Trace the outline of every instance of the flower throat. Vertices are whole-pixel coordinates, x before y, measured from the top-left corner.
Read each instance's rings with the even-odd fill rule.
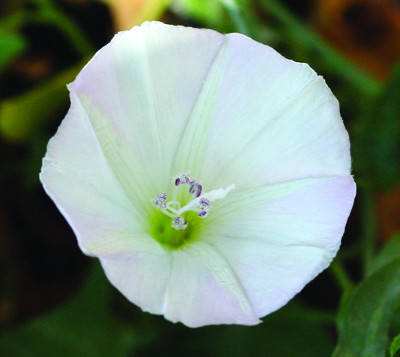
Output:
[[[203,186],[197,179],[193,178],[190,173],[183,173],[175,177],[173,181],[174,187],[171,198],[164,192],[151,199],[152,204],[162,215],[157,214],[153,225],[152,236],[163,245],[167,245],[171,248],[177,248],[189,241],[193,240],[200,226],[201,220],[208,216],[212,208],[212,202],[225,197],[234,187],[232,184],[225,189],[218,189],[207,192],[203,192]]]
[[[186,229],[188,222],[183,217],[184,213],[190,211],[197,213],[198,217],[205,218],[208,214],[212,206],[210,200],[201,196],[202,192],[202,186],[199,181],[191,177],[190,173],[183,173],[174,179],[175,185],[171,201],[167,202],[168,198],[166,193],[162,193],[151,200],[152,204],[159,210],[167,216],[172,218],[172,227],[178,230]],[[179,188],[183,186],[189,186],[188,192],[192,196],[188,203],[182,207],[180,202],[177,198]]]

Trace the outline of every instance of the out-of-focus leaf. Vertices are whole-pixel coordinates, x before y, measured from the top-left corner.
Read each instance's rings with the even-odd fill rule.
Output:
[[[0,18],[0,27],[1,31],[10,32],[15,33],[25,24],[31,19],[31,13],[24,10],[22,4],[17,5],[17,1],[13,2],[17,7],[17,9],[8,13],[9,14]]]
[[[74,20],[58,7],[55,1],[47,0],[29,0],[37,6],[37,10],[34,14],[33,19],[35,21],[51,24],[58,28],[65,36],[69,40],[71,44],[82,57],[91,56],[95,51],[95,49],[90,41],[86,36],[86,35],[75,22]]]
[[[234,31],[234,27],[226,11],[225,7],[220,0],[174,0],[172,8],[181,15],[185,15],[194,19],[208,27],[223,33]]]
[[[399,182],[400,172],[400,69],[400,61],[399,61],[382,92],[372,107],[364,121],[360,124],[353,142],[353,148],[355,169],[364,176],[379,189],[387,189]]]
[[[396,353],[400,351],[400,333],[398,336],[394,338],[391,344],[390,351],[390,353],[391,357],[395,357]]]
[[[182,16],[186,16],[197,21],[206,27],[209,27],[222,33],[237,32],[247,35],[258,41],[263,42],[268,38],[273,38],[272,31],[269,29],[255,16],[254,5],[251,0],[175,0],[170,8]]]
[[[230,16],[235,27],[235,31],[246,35],[251,37],[256,40],[261,41],[266,40],[262,37],[265,27],[261,23],[256,17],[250,0],[218,0],[223,4],[227,10]]]
[[[372,274],[380,269],[386,265],[391,263],[395,260],[400,258],[400,233],[389,240],[385,245],[380,252],[373,261],[368,272],[368,276],[372,275]]]
[[[20,162],[20,167],[23,178],[23,184],[25,188],[30,189],[38,187],[40,184],[38,172],[40,171],[42,164],[42,160],[45,154],[48,141],[48,135],[44,133],[38,132],[29,138],[26,143],[27,153],[24,161]]]
[[[282,32],[286,32],[289,36],[288,46],[295,46],[310,50],[315,51],[319,62],[324,62],[329,69],[337,76],[344,79],[358,89],[363,94],[369,96],[378,94],[381,87],[379,82],[373,79],[370,75],[359,68],[342,55],[325,41],[314,31],[291,14],[280,1],[274,0],[260,0],[261,6],[266,10],[268,14],[279,22],[282,27]]]
[[[340,312],[338,321],[339,335],[339,342],[334,354],[335,357],[384,357],[389,346],[389,328],[392,316],[396,310],[400,296],[400,257],[378,269],[357,287],[345,302]]]
[[[108,295],[111,288],[97,263],[85,283],[81,292],[71,301],[55,311],[28,323],[14,330],[4,333],[0,339],[0,349],[2,357],[53,357],[72,356],[76,357],[93,356],[107,357],[112,356],[127,356],[132,350],[137,341],[131,329],[122,324],[112,316],[108,304]]]
[[[263,323],[256,327],[249,328],[243,327],[227,327],[220,336],[216,335],[215,338],[219,340],[219,344],[216,340],[216,356],[226,357],[239,356],[260,356],[260,350],[267,356],[295,356],[322,357],[331,355],[334,348],[333,341],[326,327],[330,325],[331,321],[327,321],[324,316],[320,316],[315,312],[295,303],[292,303],[281,310],[263,319]]]
[[[0,75],[2,74],[8,64],[25,50],[26,46],[25,40],[18,34],[6,31],[0,28]]]
[[[61,107],[68,102],[68,92],[65,85],[73,80],[85,63],[79,63],[79,64],[65,70],[50,80],[27,92],[17,97],[6,99],[0,103],[0,136],[10,141],[14,141],[18,142],[26,140],[38,127],[52,118],[59,113]]]
[[[173,325],[160,320],[159,338],[156,337],[157,344],[153,342],[139,349],[138,356],[164,356],[166,351],[174,351],[174,355],[200,357],[204,356],[217,357],[229,357],[290,356],[325,357],[330,355],[334,348],[334,342],[329,329],[334,323],[334,317],[324,312],[317,312],[302,306],[295,302],[291,302],[284,308],[264,318],[262,323],[254,327],[240,326],[211,326],[190,330],[180,325]]]
[[[139,25],[145,21],[150,21],[159,19],[168,6],[171,0],[101,0],[110,6],[115,26],[118,31],[130,29],[132,26]]]

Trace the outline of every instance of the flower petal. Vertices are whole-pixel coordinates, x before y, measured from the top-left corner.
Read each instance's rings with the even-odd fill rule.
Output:
[[[214,324],[235,324],[254,325],[260,322],[254,312],[252,307],[239,279],[226,259],[213,247],[205,243],[193,243],[185,249],[174,252],[171,276],[167,292],[167,301],[164,313],[165,317],[174,322],[179,321],[190,327],[196,327]]]
[[[213,324],[232,324],[230,323],[253,325],[260,322],[255,314],[239,280],[227,261],[215,248],[206,243],[194,243],[184,249],[156,254],[154,252],[150,253],[137,254],[121,259],[100,259],[108,278],[116,288],[120,290],[129,300],[138,305],[144,310],[157,314],[162,314],[169,320],[173,322],[181,322],[190,327],[196,327]]]
[[[109,45],[100,50],[69,87],[71,94],[71,109],[48,148],[40,177],[46,190],[75,231],[80,247],[86,254],[98,256],[109,279],[127,298],[145,310],[194,327],[209,324],[236,323],[251,325],[259,322],[258,318],[281,307],[329,263],[337,252],[355,192],[354,182],[349,175],[351,166],[348,136],[341,121],[337,102],[321,77],[306,65],[287,60],[270,48],[238,34],[224,36],[213,31],[170,26],[159,23],[148,23],[118,34]],[[190,172],[201,181],[205,193],[200,197],[214,202],[212,212],[192,232],[197,236],[175,250],[165,248],[147,233],[157,213],[149,201],[169,188],[172,178],[180,172]],[[166,233],[161,225],[158,234]]]
[[[309,179],[270,185],[258,188],[235,190],[216,206],[203,232],[204,238],[220,251],[231,265],[239,278],[253,307],[259,316],[263,316],[282,306],[320,272],[328,266],[338,250],[348,215],[353,203],[355,192],[355,184],[351,177],[329,177],[327,178]]]
[[[116,257],[110,257],[100,258],[101,263],[108,279],[115,287],[131,301],[140,307],[145,311],[157,314],[161,314],[164,307],[164,303],[167,287],[170,279],[171,263],[171,256],[164,251],[159,245],[158,248],[150,252],[142,251],[127,255]]]
[[[119,242],[120,233],[124,231],[126,235],[141,237],[145,240],[152,239],[143,237],[143,229],[140,211],[132,203],[111,171],[99,145],[94,131],[86,114],[77,97],[72,92],[71,97],[71,107],[57,133],[49,143],[40,174],[41,181],[47,193],[56,204],[73,229],[77,237],[80,247],[86,254],[97,255],[97,244],[110,247],[107,254],[116,254],[120,252],[127,252],[131,249],[135,249],[137,242],[127,239]],[[130,247],[131,242],[135,244]]]
[[[204,81],[214,62],[224,41],[224,36],[214,31],[171,26],[156,22],[151,22],[116,35],[110,44],[101,49],[82,71],[70,86],[71,90],[85,97],[104,116],[110,119],[114,131],[121,141],[130,148],[135,157],[136,167],[132,180],[139,182],[143,180],[149,181],[153,190],[150,198],[165,190],[173,176],[180,171],[173,167],[176,152],[187,120],[204,85]],[[150,165],[154,175],[146,175]]]
[[[207,134],[203,136],[205,151],[199,155],[197,146],[193,146],[189,157],[196,157],[201,166],[196,175],[203,178],[205,186],[225,186],[233,182],[238,186],[272,183],[309,177],[348,175],[350,168],[349,139],[340,116],[338,103],[325,83],[308,65],[294,62],[283,57],[270,47],[258,43],[238,34],[228,34],[226,38],[223,57],[219,65],[224,67],[223,73],[219,76],[219,86],[215,96],[213,113],[214,120]],[[187,143],[182,143],[186,148],[190,147],[190,136]]]

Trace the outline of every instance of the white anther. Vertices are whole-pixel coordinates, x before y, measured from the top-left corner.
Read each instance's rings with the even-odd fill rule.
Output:
[[[178,230],[181,230],[186,228],[187,227],[187,223],[183,218],[179,216],[174,218],[172,223],[172,227]]]
[[[207,216],[212,207],[211,202],[207,199],[203,197],[199,199],[199,206],[201,211],[200,212],[198,215],[199,217],[204,218]]]
[[[199,205],[201,209],[205,211],[209,211],[212,207],[211,202],[207,199],[202,197],[199,201]]]
[[[166,202],[167,198],[167,197],[166,193],[161,193],[156,197],[151,200],[152,204],[158,209],[162,210],[166,208],[165,200]]]
[[[192,180],[193,181],[190,173],[186,172],[188,173],[183,173],[178,175],[175,179],[175,185],[178,186],[182,184],[191,184]]]

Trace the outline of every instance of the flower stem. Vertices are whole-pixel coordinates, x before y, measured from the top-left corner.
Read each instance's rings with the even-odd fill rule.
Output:
[[[227,10],[234,24],[237,31],[245,35],[250,36],[250,31],[247,23],[244,18],[242,9],[238,1],[239,0],[220,0],[220,1],[224,6]]]
[[[95,49],[90,42],[76,24],[67,16],[54,4],[49,0],[32,0],[38,7],[38,15],[37,19],[40,21],[50,23],[55,26],[59,28],[69,40],[77,52],[83,57],[91,55],[95,52]]]
[[[376,222],[373,192],[372,188],[363,186],[365,187],[360,187],[361,198],[362,202],[362,208],[363,234],[363,262],[364,274],[366,275],[370,267],[373,257],[375,248],[376,228]]]
[[[330,269],[330,270],[338,285],[342,290],[343,292],[344,293],[351,290],[354,286],[354,284],[347,273],[347,272],[339,258],[336,258],[332,263]]]

